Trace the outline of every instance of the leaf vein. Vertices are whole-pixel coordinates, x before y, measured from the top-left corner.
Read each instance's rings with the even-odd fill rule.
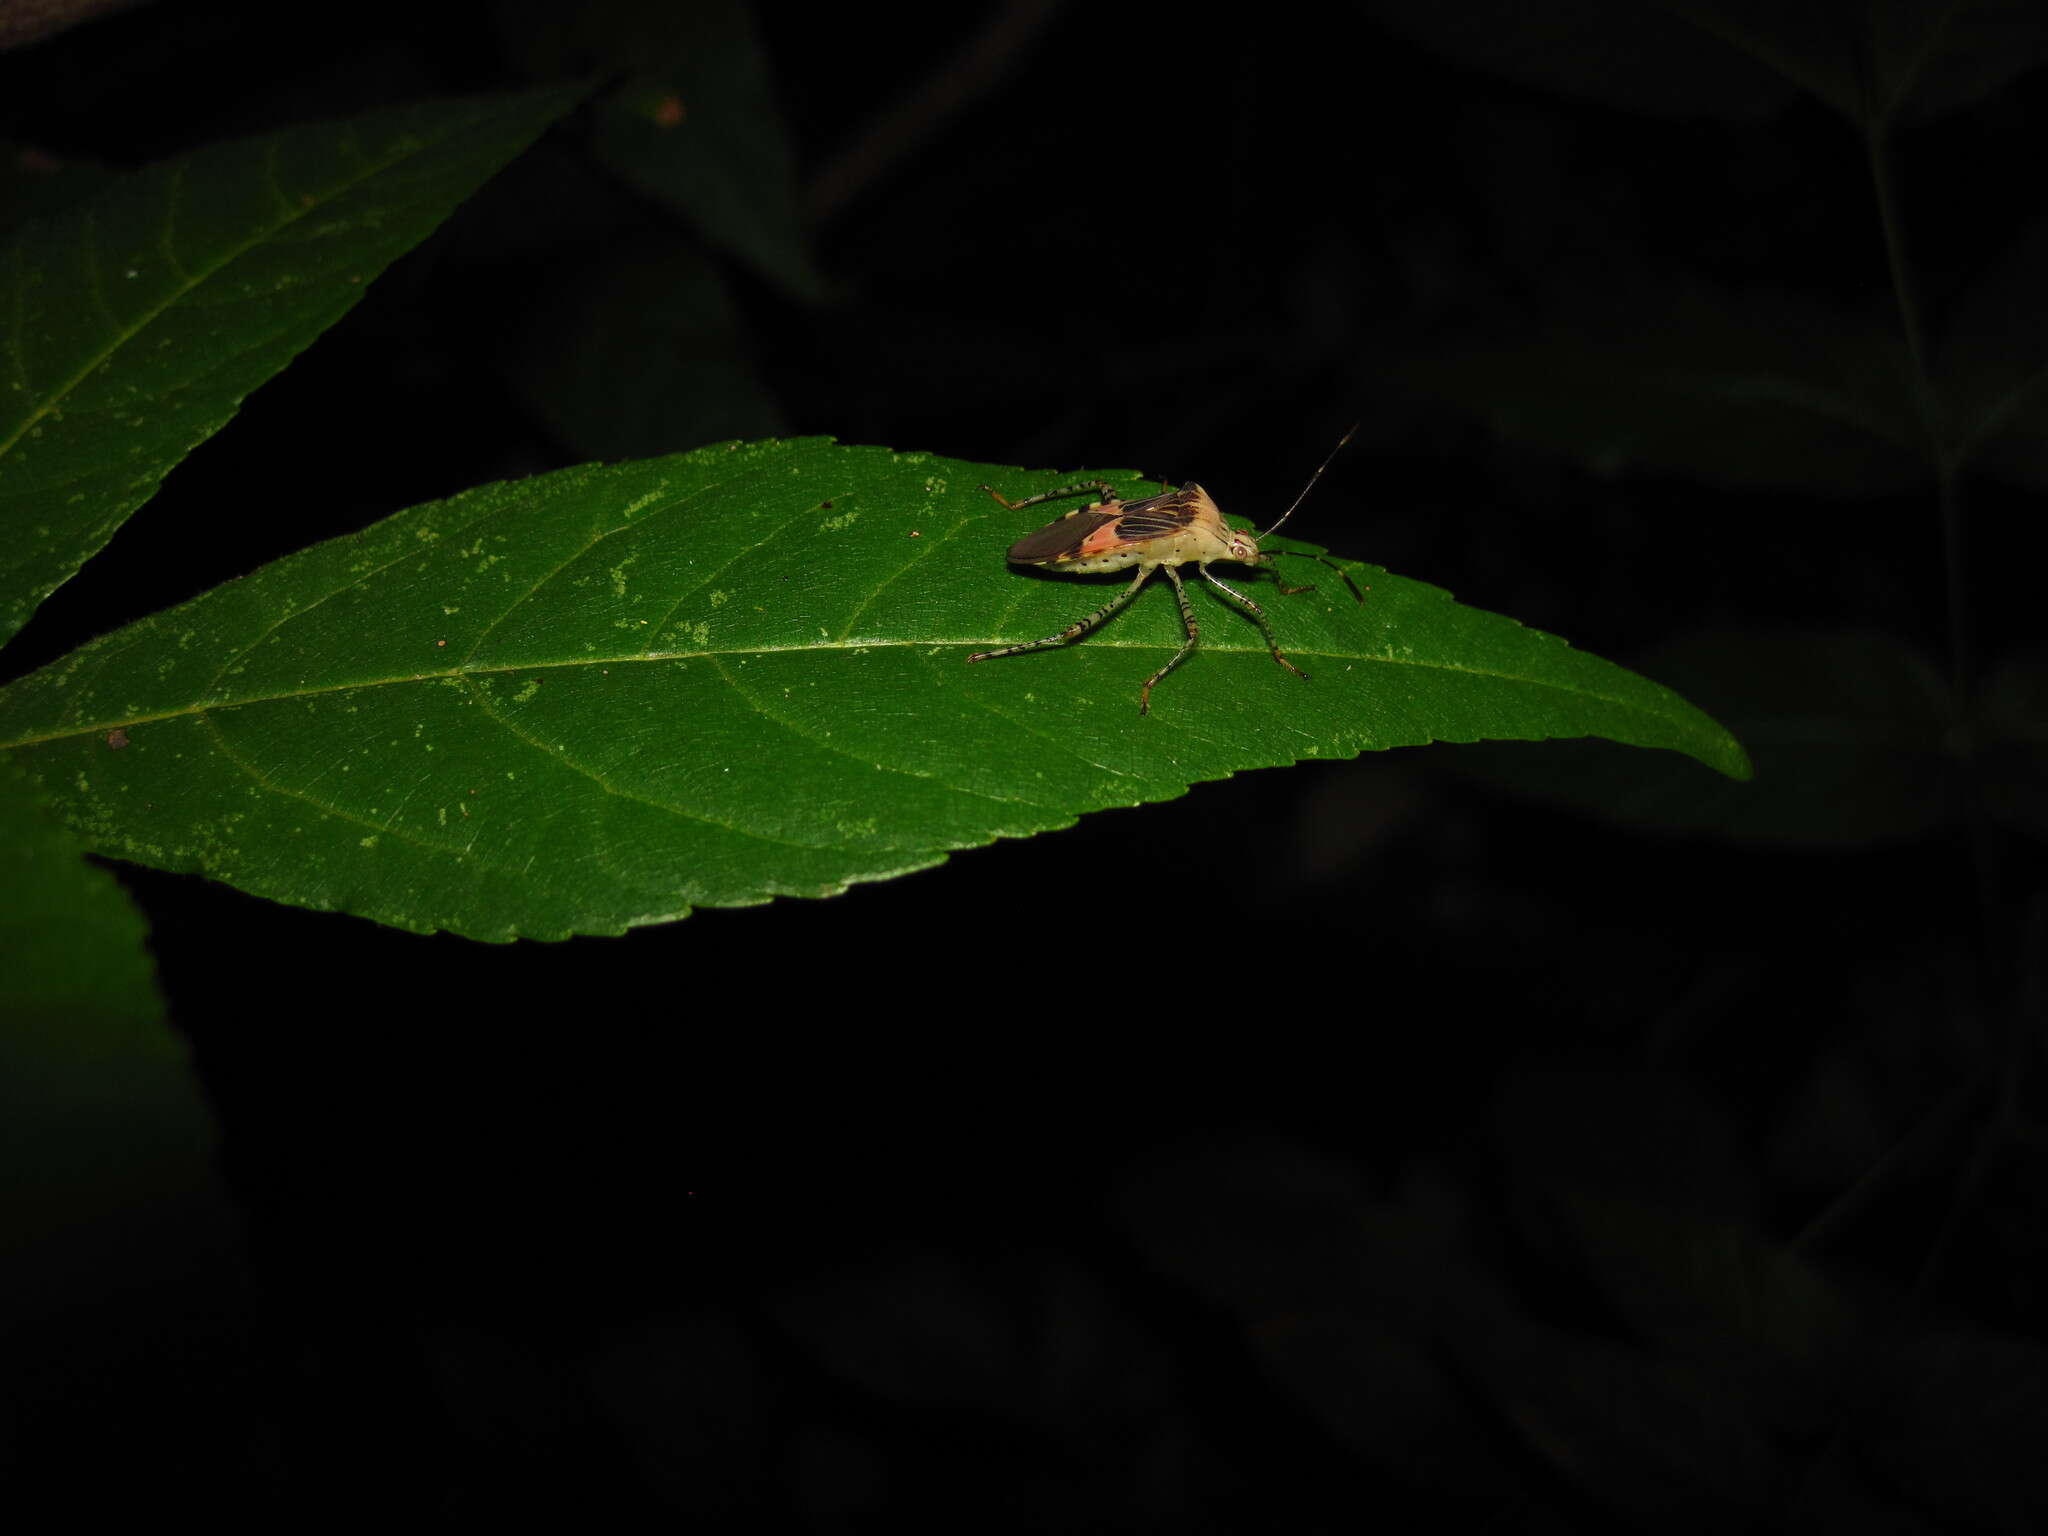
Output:
[[[713,664],[720,676],[740,699],[764,719],[823,751],[842,757],[876,771],[930,783],[948,792],[1000,804],[1033,804],[1013,797],[995,795],[952,784],[932,774],[870,761],[867,757],[849,751],[771,711],[733,677],[718,657],[712,656]]]
[[[425,152],[426,146],[410,141],[406,152],[353,177],[343,179],[320,194],[306,194],[309,200],[296,206],[285,204],[278,225],[261,228],[242,241],[231,243],[217,261],[188,273],[174,262],[172,271],[184,280],[168,290],[161,300],[124,328],[107,312],[113,333],[104,344],[82,360],[71,376],[54,386],[49,396],[30,410],[12,434],[0,438],[0,458],[11,452],[28,430],[69,397],[100,364],[137,337],[194,289],[279,233],[282,229],[356,190],[366,179],[399,164],[407,156]],[[88,238],[82,243],[93,264],[95,293],[99,291],[98,245],[96,239]],[[80,217],[97,224],[98,203],[87,205]],[[173,187],[181,181],[187,167],[179,165]]]
[[[844,643],[851,636],[854,624],[888,586],[929,558],[933,550],[949,541],[964,528],[972,525],[973,520],[966,520],[957,524],[942,537],[932,541],[930,546],[916,550],[902,566],[874,586],[848,616],[837,638]]]
[[[487,696],[464,675],[462,681],[486,716],[519,742],[558,761],[572,772],[586,779],[607,795],[630,803],[643,805],[687,821],[720,828],[735,835],[808,853],[828,852],[839,845],[803,843],[759,831],[643,796],[630,794],[611,785],[586,765],[524,731],[493,708]]]
[[[397,840],[422,850],[461,860],[470,856],[467,852],[425,840],[393,825],[375,822],[314,798],[309,794],[274,783],[258,769],[235,752],[217,723],[208,712],[201,710],[196,717],[213,738],[220,754],[266,792],[301,802],[321,813],[381,835],[388,833]]]
[[[974,706],[1081,763],[1116,776],[1143,780],[1142,776],[1086,756],[1067,742],[1004,712],[969,690],[963,696]],[[929,670],[937,671],[929,656],[920,656]],[[1172,783],[1178,781],[1168,778],[1149,782]]]
[[[90,724],[0,741],[0,748],[25,746],[122,727],[184,717],[208,708],[250,705],[325,695],[355,688],[391,686],[440,678],[480,676],[577,666],[649,664],[730,656],[936,647],[963,650],[1001,641],[984,636],[862,641],[857,647],[831,642],[779,646],[755,645],[720,651],[679,651],[583,656],[566,660],[526,660],[498,665],[445,668],[239,697],[217,697],[155,712],[111,715]],[[1683,715],[1649,707],[1641,700],[1619,697],[1552,680],[1434,660],[1406,660],[1381,653],[1328,651],[1294,646],[1288,654],[1312,660],[1423,668],[1474,676],[1566,693],[1647,718],[1678,722]],[[1094,636],[1087,643],[1095,649],[1159,651],[1158,643],[1127,643]],[[1215,646],[1213,652],[1241,656],[1266,656],[1263,647]]]
[[[682,591],[664,614],[649,631],[651,644],[655,643],[688,598],[701,591],[727,570],[750,554],[783,535],[798,520],[814,509],[811,505],[794,512],[790,518],[752,544],[742,548],[720,565],[708,573],[694,586]],[[727,482],[719,482],[705,490],[717,489]]]

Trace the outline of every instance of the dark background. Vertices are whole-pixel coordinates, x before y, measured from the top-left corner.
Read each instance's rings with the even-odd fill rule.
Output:
[[[1126,466],[1207,485],[1229,511],[1269,520],[1354,419],[1364,426],[1289,531],[1439,585],[1678,686],[1746,739],[1761,771],[1745,791],[1664,755],[1582,744],[1425,749],[1248,775],[827,901],[710,912],[622,939],[494,948],[273,906],[203,882],[122,867],[221,1128],[220,1165],[246,1234],[235,1261],[182,1278],[212,1309],[139,1300],[28,1405],[21,1486],[79,1499],[272,1515],[389,1510],[799,1528],[1324,1530],[1457,1517],[1511,1529],[2028,1529],[2048,1514],[2040,1002],[2044,913],[2037,758],[1976,723],[1991,679],[2026,700],[2040,568],[2024,558],[2043,479],[2026,455],[1953,481],[1969,561],[1950,603],[1936,480],[1911,433],[1836,434],[1784,404],[1788,366],[1910,404],[1912,388],[1864,141],[1842,117],[1697,28],[1647,7],[1578,3],[1521,32],[1492,6],[1230,9],[1020,4],[925,21],[867,7],[761,6],[756,21],[784,119],[701,127],[787,140],[815,286],[736,255],[605,165],[584,112],[515,163],[190,460],[8,652],[7,676],[293,549],[490,478],[784,431],[1037,467]],[[83,178],[285,124],[599,65],[642,7],[599,9],[580,43],[528,7],[358,5],[345,13],[159,3],[0,56],[0,136]],[[1917,294],[1936,342],[2036,225],[2048,79],[2014,55],[1900,127],[1891,151]],[[1863,7],[1813,7],[1855,52]]]

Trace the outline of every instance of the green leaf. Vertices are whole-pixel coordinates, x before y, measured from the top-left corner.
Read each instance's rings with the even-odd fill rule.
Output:
[[[767,435],[783,426],[774,402],[754,368],[737,310],[720,269],[691,241],[671,235],[619,241],[558,286],[531,318],[511,365],[512,381],[529,408],[579,457],[611,459],[643,456],[676,445]]]
[[[142,917],[110,875],[81,858],[79,842],[51,816],[23,775],[0,763],[0,1081],[0,1161],[12,1174],[0,1182],[0,1259],[9,1280],[0,1290],[0,1336],[49,1344],[48,1328],[74,1328],[85,1304],[140,1290],[161,1296],[182,1283],[232,1230],[212,1169],[213,1127],[181,1040],[165,1025]],[[72,1338],[68,1355],[74,1362],[98,1347],[99,1339]],[[35,1389],[10,1376],[10,1388]]]
[[[64,215],[28,226],[0,252],[0,493],[0,644],[19,630],[39,602],[95,554],[176,463],[230,419],[240,402],[351,308],[373,278],[575,101],[579,89],[552,90],[413,106],[217,146],[139,172]]]
[[[590,73],[628,77],[594,104],[588,119],[590,153],[641,196],[684,217],[708,243],[738,259],[798,301],[817,302],[826,291],[803,228],[793,153],[749,0],[588,0],[570,8],[545,0],[512,0],[501,9],[501,25],[508,48],[529,68],[545,74]]]
[[[1205,647],[1138,714],[1138,688],[1181,638],[1171,592],[1149,592],[1083,644],[967,667],[969,652],[1047,635],[1100,605],[1121,582],[1008,570],[1002,552],[1047,509],[1007,512],[976,488],[987,479],[1013,495],[1061,482],[1036,474],[813,439],[741,444],[482,487],[308,550],[94,642],[0,692],[0,735],[95,849],[173,870],[198,870],[279,900],[491,939],[607,931],[784,894],[818,896],[939,863],[949,851],[1069,825],[1083,812],[1160,800],[1237,770],[1445,739],[1597,735],[1685,752],[1740,778],[1747,758],[1724,729],[1666,689],[1429,586],[1356,566],[1373,590],[1358,603],[1327,569],[1316,592],[1283,597],[1253,575],[1284,644],[1314,681],[1278,669],[1247,618],[1199,590]]]
[[[61,157],[29,144],[0,141],[0,237],[11,236],[22,226],[35,219],[52,217],[103,191],[114,178],[113,172],[96,160],[75,156]]]
[[[1692,20],[1705,32],[1748,53],[1829,104],[1854,124],[1882,124],[1905,118],[1926,118],[1962,109],[1990,95],[2048,57],[2048,19],[2038,6],[2008,0],[1855,0],[1828,6],[1785,6],[1777,0],[1664,0],[1665,7]]]
[[[1550,92],[1655,117],[1718,117],[1739,120],[1763,119],[1797,97],[1789,84],[1744,48],[1710,35],[1694,22],[1638,0],[1552,0],[1533,6],[1518,0],[1465,0],[1451,7],[1428,0],[1367,0],[1367,13],[1394,32],[1463,64]]]
[[[1953,463],[2039,491],[2048,489],[2048,318],[2040,301],[2041,275],[2048,260],[2048,217],[2037,218],[2019,232],[1956,297],[1948,309],[1942,346],[1935,365],[1935,384],[1950,436],[1948,450]]]
[[[1862,496],[1894,494],[1932,480],[1931,454],[1914,407],[1904,350],[1879,318],[1765,290],[1725,293],[1706,284],[1616,281],[1602,294],[1584,296],[1559,320],[1466,341],[1439,342],[1394,369],[1401,393],[1434,398],[1480,416],[1498,436],[1576,458],[1603,473],[1676,473],[1723,486]]]
[[[1867,628],[1803,629],[1778,626],[1726,626],[1684,634],[1643,660],[1740,732],[1760,768],[1755,786],[1736,787],[1676,758],[1642,763],[1593,741],[1534,750],[1518,745],[1481,745],[1453,754],[1453,766],[1519,797],[1542,800],[1640,830],[1715,836],[1738,842],[1814,847],[1890,846],[1921,838],[1951,819],[1954,739],[1961,711],[1931,659],[1895,635]]]
[[[1545,1071],[1518,1079],[1501,1095],[1499,1135],[1515,1171],[1515,1205],[1532,1238],[1569,1249],[1572,1269],[1598,1287],[1637,1339],[1772,1388],[1755,1405],[1760,1412],[1788,1418],[1819,1405],[1796,1389],[1799,1373],[1823,1360],[1851,1331],[1854,1310],[1823,1276],[1764,1232],[1758,1208],[1761,1202],[1737,1126],[1722,1108],[1684,1080],[1660,1072]]]
[[[161,1022],[162,1008],[144,945],[146,923],[109,874],[82,861],[78,842],[39,802],[34,786],[16,769],[0,762],[0,956],[0,1015],[13,1023],[95,1019],[125,1028],[154,1027]]]
[[[1805,90],[1857,125],[1953,112],[1989,96],[2048,56],[2048,15],[2023,0],[1842,0],[1822,5],[1766,0],[1557,0],[1536,7],[1509,0],[1468,0],[1454,7],[1413,0],[1368,0],[1368,12],[1386,26],[1461,62],[1545,89],[1653,116],[1760,118],[1783,108],[1791,85]]]
[[[2036,648],[2004,658],[1980,687],[1975,725],[1977,763],[1982,776],[1985,805],[2004,823],[2048,839],[2048,650]]]

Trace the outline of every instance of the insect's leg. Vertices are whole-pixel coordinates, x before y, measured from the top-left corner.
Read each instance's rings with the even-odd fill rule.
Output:
[[[1309,556],[1297,551],[1270,551],[1262,558],[1271,559],[1283,554],[1316,559],[1338,572],[1358,602],[1364,603],[1364,593],[1352,577],[1349,568],[1341,565],[1324,555]],[[1274,570],[1278,590],[1284,595],[1293,595],[1316,590],[1315,585],[1299,586],[1289,586],[1279,578],[1277,566]]]
[[[1141,715],[1149,714],[1149,700],[1153,687],[1199,646],[1200,629],[1183,583],[1175,567],[1170,564],[1161,567],[1170,579],[1180,607],[1187,635],[1187,639],[1166,664],[1148,679],[1141,690]]]
[[[1042,639],[986,652],[972,654],[966,659],[970,663],[1052,647],[1068,643],[1084,635],[1113,615],[1132,599],[1151,572],[1152,567],[1142,567],[1131,584],[1113,600],[1085,618],[1052,635]]]
[[[1048,501],[1075,495],[1092,490],[1099,493],[1099,502],[1106,503],[1116,499],[1115,487],[1108,482],[1098,480],[1077,483],[1012,501],[984,483],[979,487],[1007,510],[1016,510]]]
[[[1197,568],[1203,577],[1253,618],[1266,642],[1275,661],[1288,670],[1305,679],[1309,676],[1289,661],[1282,653],[1264,611],[1254,601],[1214,576],[1204,564]]]

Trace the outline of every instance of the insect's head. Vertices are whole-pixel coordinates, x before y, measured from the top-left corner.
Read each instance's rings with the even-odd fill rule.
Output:
[[[1256,566],[1271,557],[1261,555],[1256,536],[1245,530],[1230,530],[1227,538],[1228,560]]]

